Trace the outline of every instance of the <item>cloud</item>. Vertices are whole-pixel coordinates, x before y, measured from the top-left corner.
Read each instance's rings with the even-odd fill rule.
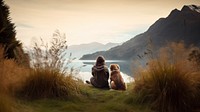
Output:
[[[199,4],[198,0],[170,0],[166,1],[156,0],[5,0],[10,7],[12,22],[16,23],[17,29],[17,35],[24,43],[28,44],[28,38],[29,40],[33,37],[47,37],[44,39],[48,40],[48,36],[52,34],[55,29],[59,29],[62,33],[63,32],[67,34],[68,42],[71,44],[75,44],[86,43],[94,41],[105,43],[112,41],[119,41],[123,42],[133,37],[133,36],[146,31],[148,27],[161,17],[166,17],[170,12],[172,10],[176,8],[180,9],[183,5],[191,3],[192,4]]]
[[[20,23],[16,25],[18,28],[33,28],[35,27],[27,24],[21,23]]]

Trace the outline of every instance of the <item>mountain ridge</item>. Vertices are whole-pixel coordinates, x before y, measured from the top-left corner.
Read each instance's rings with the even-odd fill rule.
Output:
[[[96,42],[90,42],[92,43],[87,43],[76,45],[70,45],[67,50],[67,52],[72,53],[72,56],[78,58],[79,58],[83,55],[85,54],[92,53],[99,51],[107,50],[118,45],[120,45],[120,43],[110,43],[104,44]]]
[[[134,59],[138,56],[136,55],[143,53],[144,51],[147,47],[149,40],[152,40],[152,44],[156,46],[154,47],[157,49],[161,47],[163,47],[169,42],[177,42],[184,41],[186,45],[190,45],[192,44],[196,46],[200,46],[200,12],[199,14],[200,7],[195,5],[184,5],[181,10],[175,9],[171,11],[169,15],[165,18],[159,18],[155,23],[150,26],[148,30],[143,33],[137,35],[129,40],[125,42],[121,45],[116,47],[114,47],[106,51],[97,52],[92,54],[87,54],[80,58],[80,59],[84,60],[87,59],[95,59],[98,55],[102,55],[107,59],[114,59],[127,60]]]

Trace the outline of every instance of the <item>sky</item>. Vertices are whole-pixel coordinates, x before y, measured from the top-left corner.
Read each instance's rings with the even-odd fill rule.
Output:
[[[176,8],[180,10],[184,5],[192,5],[190,4],[200,5],[200,0],[5,0],[5,2],[10,8],[10,17],[12,18],[12,22],[15,23],[17,33],[16,38],[22,42],[24,46],[30,46],[36,40],[40,38],[48,42],[51,38],[54,32],[58,30],[62,33],[66,34],[67,40],[68,45],[76,45],[86,43],[95,42],[99,42],[105,44],[111,42],[122,43],[132,38],[136,35],[144,32],[157,20],[162,17],[167,17],[172,10]]]

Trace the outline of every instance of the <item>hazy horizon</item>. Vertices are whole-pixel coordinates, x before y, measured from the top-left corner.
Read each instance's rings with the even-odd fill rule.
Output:
[[[35,0],[5,0],[5,2],[10,8],[10,17],[12,18],[12,22],[15,23],[17,35],[17,39],[27,46],[28,46],[36,39],[41,37],[45,40],[48,41],[54,31],[58,29],[62,33],[66,34],[68,44],[70,45],[87,44],[85,43],[98,42],[104,44],[111,42],[114,43],[121,43],[126,41],[130,39],[136,35],[144,32],[157,20],[162,17],[167,17],[172,10],[176,8],[180,10],[184,5],[190,5],[192,4],[199,5],[200,1],[196,0],[171,0],[167,1],[151,0],[153,1],[143,0],[138,1],[136,0],[78,0],[41,0],[43,1]]]

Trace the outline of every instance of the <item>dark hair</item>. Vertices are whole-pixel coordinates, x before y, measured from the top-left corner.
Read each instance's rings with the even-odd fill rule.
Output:
[[[97,57],[96,62],[96,66],[98,66],[105,65],[105,61],[104,57],[100,55],[100,56]]]

